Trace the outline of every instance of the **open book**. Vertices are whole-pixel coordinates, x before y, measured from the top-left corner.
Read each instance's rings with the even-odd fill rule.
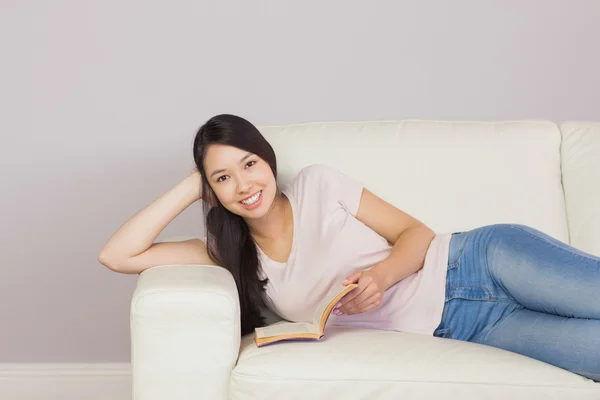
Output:
[[[342,286],[335,290],[320,303],[315,312],[314,317],[312,322],[279,322],[267,327],[255,328],[255,341],[258,347],[284,340],[320,340],[323,336],[326,323],[337,302],[349,292],[358,286],[357,284],[350,284],[347,286]]]

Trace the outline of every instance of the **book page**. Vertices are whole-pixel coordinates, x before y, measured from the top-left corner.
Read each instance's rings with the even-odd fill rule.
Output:
[[[281,322],[265,327],[261,327],[255,328],[256,334],[258,338],[277,336],[287,334],[310,333],[319,334],[319,327],[309,323],[301,322],[297,323],[289,322]]]
[[[346,292],[340,298],[348,292],[349,292],[359,285],[355,284],[352,284],[345,286],[341,284],[336,288],[331,290],[329,294],[319,305],[317,309],[313,318],[313,324],[319,328],[320,326],[321,319],[327,308],[341,293]],[[335,304],[332,305],[335,306]]]

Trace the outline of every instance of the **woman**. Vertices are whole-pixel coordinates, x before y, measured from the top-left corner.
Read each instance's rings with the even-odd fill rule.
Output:
[[[358,283],[358,287],[341,300],[328,323],[334,325],[358,326],[420,333],[495,346],[547,362],[598,381],[600,375],[600,258],[584,253],[530,227],[506,224],[487,226],[465,232],[437,235],[421,222],[374,195],[351,177],[324,165],[307,166],[286,187],[278,188],[276,158],[272,147],[250,122],[234,115],[218,115],[207,121],[196,134],[193,151],[196,169],[181,182],[133,216],[112,236],[99,255],[100,262],[116,272],[138,273],[152,266],[174,264],[214,264],[227,268],[235,279],[240,297],[242,335],[265,323],[259,308],[265,304],[287,320],[308,321],[321,298],[341,284]],[[153,243],[161,231],[188,206],[202,198],[206,215],[207,239],[170,243]]]

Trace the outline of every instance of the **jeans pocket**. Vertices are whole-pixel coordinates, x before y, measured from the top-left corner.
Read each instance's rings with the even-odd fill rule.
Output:
[[[452,234],[449,251],[448,264],[448,269],[452,269],[457,267],[459,261],[463,254],[468,241],[473,231],[468,231],[466,232],[457,232]]]

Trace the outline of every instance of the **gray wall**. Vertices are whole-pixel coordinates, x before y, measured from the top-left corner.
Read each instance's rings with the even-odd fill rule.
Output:
[[[97,253],[111,234],[130,216],[182,179],[192,168],[191,145],[195,130],[214,113],[238,113],[258,125],[312,121],[421,118],[426,119],[583,119],[600,121],[600,56],[598,52],[600,1],[586,0],[322,1],[180,1],[176,2],[59,0],[53,2],[5,0],[0,3],[0,70],[2,193],[0,197],[2,274],[0,281],[0,362],[97,362],[129,360],[129,307],[137,276],[115,274],[97,263]],[[199,234],[200,209],[196,204],[179,216],[160,236]]]

